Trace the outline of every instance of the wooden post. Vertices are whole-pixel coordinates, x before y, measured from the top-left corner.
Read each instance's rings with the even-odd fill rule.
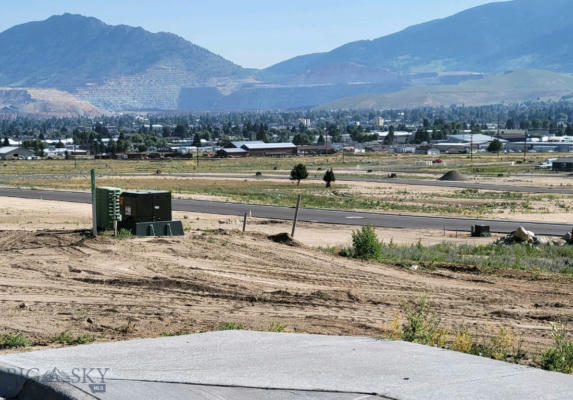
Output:
[[[294,218],[293,221],[293,225],[292,230],[291,237],[294,237],[295,233],[296,225],[298,218],[299,209],[302,195],[299,194],[297,200],[297,201]]]
[[[92,201],[92,208],[93,228],[92,233],[94,237],[97,237],[97,220],[96,199],[96,180],[95,169],[91,169],[91,179]]]
[[[243,225],[242,232],[244,233],[246,230],[246,226],[247,222],[248,214],[246,211],[244,214]]]

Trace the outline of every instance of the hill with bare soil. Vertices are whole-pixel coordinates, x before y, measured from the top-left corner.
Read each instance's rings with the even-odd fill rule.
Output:
[[[3,289],[0,293],[1,333],[22,332],[37,346],[52,345],[50,338],[63,332],[106,340],[157,336],[174,332],[196,332],[217,329],[228,323],[241,324],[245,329],[267,330],[272,322],[282,324],[287,331],[343,335],[385,336],[395,316],[405,301],[414,301],[427,294],[446,327],[453,330],[458,324],[466,323],[482,335],[493,334],[500,326],[511,326],[523,341],[523,348],[531,352],[548,346],[550,341],[550,322],[569,318],[573,300],[569,279],[560,275],[547,275],[541,280],[523,272],[508,272],[495,275],[481,275],[472,269],[442,267],[431,270],[413,270],[337,257],[305,246],[294,247],[274,242],[265,234],[219,231],[196,231],[177,238],[150,238],[117,240],[110,237],[88,238],[78,231],[0,231],[0,271]]]

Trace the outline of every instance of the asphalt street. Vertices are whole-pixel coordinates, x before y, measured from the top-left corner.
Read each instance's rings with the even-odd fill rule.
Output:
[[[331,224],[359,226],[369,224],[375,227],[443,230],[452,231],[469,232],[473,224],[489,225],[494,233],[509,233],[515,231],[520,225],[539,235],[561,236],[573,229],[573,224],[560,224],[519,221],[506,221],[486,219],[474,219],[432,216],[419,216],[382,213],[302,208],[299,213],[299,221]],[[289,220],[293,219],[294,208],[237,203],[181,199],[173,199],[173,210],[200,213],[241,216],[248,212],[252,217],[270,219]],[[91,194],[84,192],[74,192],[9,188],[0,188],[0,196],[9,197],[38,199],[84,203],[91,203]]]

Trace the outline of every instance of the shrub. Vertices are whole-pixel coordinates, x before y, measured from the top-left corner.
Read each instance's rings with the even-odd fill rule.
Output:
[[[397,340],[401,339],[403,334],[399,318],[399,314],[400,313],[396,312],[392,321],[391,322],[389,332],[387,336],[388,339]]]
[[[511,328],[512,327],[500,327],[493,338],[485,340],[481,344],[474,346],[472,352],[477,355],[490,358],[497,360],[517,360],[522,357],[519,344]]]
[[[286,328],[286,326],[278,322],[271,322],[268,329],[269,332],[284,332],[284,331]]]
[[[29,340],[23,334],[19,333],[17,334],[0,335],[0,349],[6,349],[13,348],[26,347],[30,345]]]
[[[542,368],[547,370],[566,373],[573,373],[573,342],[567,340],[565,327],[562,325],[552,324],[552,333],[554,344],[554,346],[542,354],[541,364]]]
[[[440,327],[440,320],[437,316],[431,309],[431,304],[424,295],[416,303],[412,304],[407,303],[403,306],[406,318],[406,322],[402,329],[402,339],[406,341],[422,344],[440,347],[444,347],[446,342],[447,330]]]
[[[353,250],[353,256],[360,259],[367,260],[375,259],[379,260],[382,256],[382,246],[372,226],[366,225],[359,230],[357,230],[352,233]]]
[[[456,336],[454,342],[451,347],[451,350],[459,352],[468,353],[472,352],[473,344],[473,338],[469,331],[467,326],[463,326],[457,329]]]

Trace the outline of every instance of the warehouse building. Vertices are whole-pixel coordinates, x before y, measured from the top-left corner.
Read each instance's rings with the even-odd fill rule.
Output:
[[[553,171],[569,172],[573,171],[573,157],[570,157],[566,158],[559,158],[553,161],[552,165]]]
[[[24,148],[11,146],[4,147],[0,147],[0,160],[22,160],[31,159],[35,157],[35,155],[33,151]]]
[[[231,147],[233,148],[224,148],[217,151],[216,154],[217,157],[228,158],[244,157],[248,156],[248,152],[245,150],[241,148],[237,148]]]
[[[276,157],[293,156],[297,155],[298,147],[292,143],[265,143],[262,141],[240,141],[238,142],[232,142],[217,152],[217,156],[222,157],[244,157],[248,156],[263,157]]]
[[[242,146],[249,154],[249,156],[263,156],[267,157],[272,156],[276,157],[289,156],[297,156],[297,146],[292,143],[256,143],[252,144],[248,143]]]

